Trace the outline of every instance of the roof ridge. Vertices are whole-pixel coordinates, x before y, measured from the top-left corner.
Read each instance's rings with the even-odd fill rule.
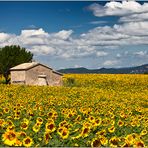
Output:
[[[20,70],[18,69],[24,70],[35,66],[41,63],[37,62],[30,62],[26,63],[28,62],[24,63],[18,65],[11,68],[9,69],[12,70]]]

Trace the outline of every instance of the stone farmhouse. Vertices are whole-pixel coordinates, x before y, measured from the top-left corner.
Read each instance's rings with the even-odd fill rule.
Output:
[[[24,63],[11,68],[10,70],[11,78],[11,84],[17,84],[34,85],[42,85],[57,86],[61,86],[62,84],[62,74],[56,71],[55,71],[51,68],[42,64],[36,62],[33,62],[29,63]]]

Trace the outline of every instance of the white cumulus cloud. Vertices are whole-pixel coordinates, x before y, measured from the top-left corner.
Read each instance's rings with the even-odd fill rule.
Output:
[[[103,6],[97,3],[95,3],[89,6],[88,9],[92,11],[94,15],[99,17],[104,16],[122,16],[131,14],[136,13],[141,13],[148,12],[148,4],[146,3],[145,3],[142,5],[135,1],[127,1],[125,0],[121,2],[114,2],[116,1],[108,2],[104,5],[106,6]]]
[[[135,54],[133,55],[136,55],[141,57],[148,56],[148,51],[138,51],[133,53]]]
[[[63,30],[61,31],[60,31],[57,33],[53,34],[54,37],[59,39],[66,40],[68,39],[73,32],[72,30],[67,30],[69,31]]]
[[[120,49],[120,47],[124,46],[133,45],[143,45],[143,44],[147,45],[148,43],[148,22],[127,22],[129,23],[120,24],[116,24],[113,26],[108,26],[98,27],[91,29],[87,32],[80,34],[77,38],[72,36],[73,30],[62,30],[58,32],[52,33],[45,32],[43,28],[36,29],[22,30],[20,34],[21,35],[10,34],[4,33],[0,33],[0,47],[2,47],[6,45],[16,44],[26,48],[30,51],[37,55],[41,55],[42,54],[63,58],[65,59],[70,58],[77,58],[94,56],[96,57],[109,56],[109,53],[105,51],[107,50]]]
[[[106,66],[113,66],[119,63],[118,62],[117,60],[108,60],[104,62],[103,65]]]
[[[0,41],[1,45],[7,43],[8,44],[10,39],[17,37],[13,34],[9,34],[1,32],[0,33]]]
[[[119,22],[135,22],[148,21],[148,12],[143,12],[145,13],[140,13],[136,14],[138,13],[129,15],[124,16],[119,19]]]
[[[97,51],[96,55],[99,57],[108,55],[108,53],[103,51]]]

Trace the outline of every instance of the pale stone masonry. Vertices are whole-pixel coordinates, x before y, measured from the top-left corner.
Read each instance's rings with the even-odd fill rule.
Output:
[[[24,63],[11,68],[10,70],[11,78],[11,84],[17,84],[34,85],[42,85],[57,86],[61,86],[62,84],[62,74],[45,65],[36,62],[32,62],[30,63]]]

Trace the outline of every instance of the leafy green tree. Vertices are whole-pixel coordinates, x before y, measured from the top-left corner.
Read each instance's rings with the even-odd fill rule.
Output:
[[[16,45],[12,45],[10,46],[6,46],[2,48],[0,48],[0,73],[3,74],[6,80],[6,84],[8,84],[10,80],[9,76],[10,72],[9,69],[19,64],[26,62],[31,62],[33,58],[33,54],[30,52],[25,50],[27,49],[23,48],[19,47],[21,46]]]

